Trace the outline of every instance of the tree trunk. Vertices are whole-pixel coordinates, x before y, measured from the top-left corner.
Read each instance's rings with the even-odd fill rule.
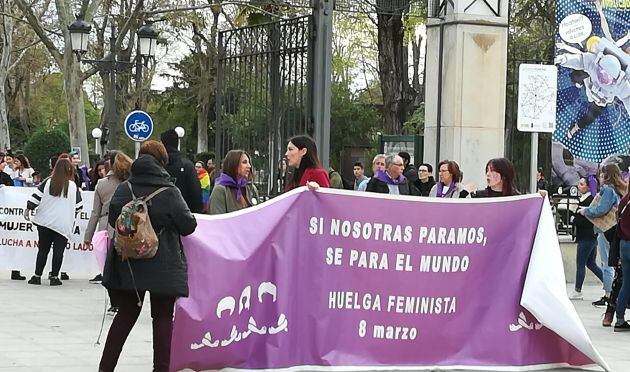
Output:
[[[72,52],[69,38],[67,38],[64,56],[64,67],[63,71],[64,81],[64,88],[67,99],[67,107],[69,122],[70,143],[72,147],[81,147],[81,163],[89,166],[89,152],[87,140],[87,133],[83,95],[81,72],[80,66]]]
[[[197,36],[196,41],[198,53],[198,58],[200,69],[200,79],[199,90],[197,94],[197,127],[198,131],[197,138],[197,153],[208,152],[208,125],[211,107],[211,94],[216,94],[216,89],[211,89],[216,87],[214,80],[215,64],[217,60],[218,26],[221,7],[212,7],[213,17],[213,23],[211,27],[210,40],[206,40],[206,45],[205,52],[201,52],[202,41],[200,36]],[[213,3],[218,4],[216,0]]]
[[[30,120],[28,108],[28,105],[30,101],[31,86],[30,81],[30,72],[27,72],[25,79],[21,80],[20,85],[18,85],[17,97],[16,99],[18,111],[19,120],[21,127],[23,131],[26,135],[30,134]]]
[[[378,14],[378,44],[379,76],[383,100],[383,107],[384,129],[386,134],[401,134],[403,123],[407,120],[409,83],[407,67],[407,52],[404,46],[404,29],[401,15]]]
[[[10,149],[11,147],[7,109],[6,91],[8,71],[13,41],[12,37],[13,29],[13,19],[5,14],[11,12],[13,5],[11,0],[2,0],[1,4],[3,13],[2,18],[2,52],[0,56],[0,149],[3,150]]]
[[[205,152],[208,151],[208,125],[210,105],[210,76],[209,61],[211,60],[210,55],[210,48],[207,48],[207,53],[198,55],[200,70],[200,79],[199,90],[197,93],[197,126],[198,130],[197,139],[197,153]]]
[[[415,99],[413,103],[416,108],[419,105],[424,101],[423,93],[424,91],[423,84],[424,86],[424,78],[422,85],[420,82],[420,63],[421,45],[423,38],[421,34],[416,37],[411,38],[412,42],[413,68],[412,86],[415,93]]]

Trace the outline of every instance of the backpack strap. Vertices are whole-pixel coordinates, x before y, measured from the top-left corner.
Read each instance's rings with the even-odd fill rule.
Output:
[[[621,211],[619,215],[619,219],[621,219],[622,218],[625,211],[628,206],[629,204],[630,206],[630,198],[627,203],[625,205]]]
[[[168,189],[169,189],[168,185],[167,187],[162,187],[158,189],[152,193],[145,197],[143,199],[145,203],[147,202],[160,193]]]
[[[127,182],[128,186],[130,190],[132,197],[132,199],[136,199],[136,197],[133,191],[131,183],[128,180]]]

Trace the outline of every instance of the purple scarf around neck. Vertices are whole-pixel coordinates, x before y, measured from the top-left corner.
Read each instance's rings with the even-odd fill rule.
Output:
[[[237,200],[240,200],[242,196],[242,192],[241,189],[247,185],[247,179],[243,178],[239,178],[237,182],[230,176],[222,172],[215,182],[215,185],[222,185],[227,187],[236,188],[237,194]]]
[[[443,193],[444,184],[440,181],[439,181],[436,186],[437,188],[437,192],[436,196],[439,197],[443,197],[449,194],[452,190],[456,188],[456,182],[453,181],[449,186],[449,187],[446,193]]]
[[[401,174],[397,180],[392,179],[389,174],[385,171],[377,171],[375,178],[384,182],[388,184],[389,185],[399,185],[405,181],[406,177],[405,176]]]

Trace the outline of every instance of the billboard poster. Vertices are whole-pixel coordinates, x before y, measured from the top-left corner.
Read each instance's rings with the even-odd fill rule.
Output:
[[[556,20],[557,24],[555,62],[558,68],[557,126],[553,136],[552,151],[553,183],[557,185],[576,185],[580,178],[596,174],[598,165],[604,162],[617,162],[624,173],[629,171],[630,159],[627,155],[630,151],[630,2],[615,0],[559,0],[557,4]]]

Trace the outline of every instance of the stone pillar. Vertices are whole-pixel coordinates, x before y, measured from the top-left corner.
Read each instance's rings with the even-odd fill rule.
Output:
[[[464,184],[474,183],[479,188],[485,187],[485,165],[489,159],[504,156],[504,130],[506,85],[508,18],[508,0],[443,0],[442,7],[427,23],[427,45],[424,150],[424,161],[436,165],[442,159],[456,160],[464,173]]]

